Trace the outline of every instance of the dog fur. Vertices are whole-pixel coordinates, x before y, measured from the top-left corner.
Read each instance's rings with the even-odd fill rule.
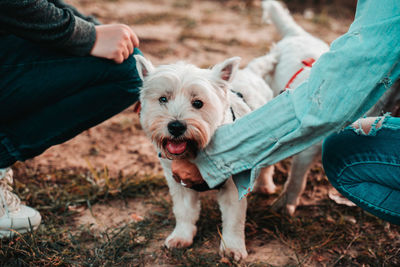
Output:
[[[173,179],[171,169],[171,159],[194,158],[198,150],[206,147],[217,128],[222,125],[233,121],[233,115],[238,118],[263,105],[284,90],[287,83],[296,71],[303,67],[302,60],[312,57],[316,60],[329,49],[327,44],[311,35],[297,25],[289,13],[278,1],[263,1],[263,19],[274,23],[283,37],[269,53],[252,61],[244,69],[238,70],[240,58],[236,57],[228,59],[210,69],[202,69],[190,64],[182,62],[154,67],[150,61],[139,55],[135,56],[139,73],[143,81],[140,98],[142,107],[141,114],[141,123],[145,132],[152,141],[160,154],[160,158],[173,202],[173,210],[176,220],[175,228],[165,241],[167,248],[180,248],[190,246],[197,231],[196,224],[200,211],[199,193],[183,186]],[[246,210],[246,199],[238,200],[238,192],[231,178],[216,194],[222,215],[222,238],[220,246],[220,253],[240,260],[247,257],[244,234]],[[299,197],[304,190],[308,170],[321,149],[321,145],[316,145],[294,156],[288,179],[282,192],[273,205],[273,209],[281,209],[292,216],[298,204]],[[263,169],[254,189],[265,193],[273,193],[277,190],[272,179],[274,170],[272,166]],[[179,136],[174,136],[169,129],[169,124],[175,120],[185,125],[185,131]],[[290,85],[290,89],[294,89],[308,77],[311,68],[306,67]],[[169,146],[175,147],[181,153],[170,153]],[[195,100],[201,100],[202,104],[199,109],[194,106]]]
[[[250,62],[246,68],[239,70],[240,58],[236,57],[228,59],[210,69],[201,69],[193,65],[182,62],[154,67],[150,61],[139,55],[135,56],[139,73],[143,81],[140,97],[141,105],[141,123],[145,132],[152,141],[161,155],[160,159],[173,201],[173,210],[176,220],[176,226],[164,243],[169,248],[178,248],[190,246],[196,233],[196,222],[199,217],[200,208],[199,193],[176,182],[172,177],[171,166],[172,159],[190,158],[195,157],[198,150],[203,148],[208,144],[216,129],[221,125],[232,122],[234,117],[238,118],[261,106],[273,97],[272,91],[262,78],[268,73],[275,64],[275,55],[272,54]],[[246,199],[238,200],[238,192],[233,182],[230,178],[216,194],[222,215],[222,240],[220,246],[220,253],[239,260],[247,257],[244,234],[244,230],[246,211]],[[186,130],[180,136],[175,136],[175,130],[170,131],[171,122],[185,125]],[[271,175],[265,170],[261,175],[267,176],[261,180],[266,181],[263,187],[274,186]],[[198,101],[203,102],[199,109]]]
[[[280,2],[271,0],[266,0],[262,2],[263,12],[263,20],[268,23],[272,22],[277,28],[282,38],[271,50],[265,57],[274,57],[276,63],[268,68],[273,70],[264,76],[265,80],[270,86],[276,96],[285,90],[288,82],[299,69],[305,68],[293,81],[290,85],[289,89],[295,88],[308,78],[311,68],[303,66],[302,61],[308,58],[318,59],[324,52],[328,51],[329,47],[326,43],[308,33],[296,23],[286,8],[284,8]],[[315,157],[320,153],[320,145],[316,145],[294,156],[292,162],[288,178],[280,195],[274,202],[272,208],[276,210],[281,210],[289,215],[293,215],[298,204],[299,197],[304,189],[309,168],[313,162]],[[272,177],[267,177],[273,175],[273,169],[269,168],[269,173],[257,179],[256,190],[266,193],[274,192],[276,186],[271,185]],[[267,188],[274,188],[274,190],[263,190],[263,184],[270,184]]]
[[[263,20],[266,22],[273,22],[282,36],[282,38],[273,49],[272,54],[276,56],[277,63],[272,72],[265,76],[265,80],[270,84],[275,96],[284,90],[287,83],[296,71],[304,67],[304,71],[300,73],[290,85],[290,89],[294,89],[307,79],[310,73],[311,68],[302,65],[302,61],[308,58],[312,58],[316,60],[329,49],[329,46],[321,40],[312,36],[299,26],[295,22],[288,11],[279,2],[272,0],[264,0],[262,4],[263,10]],[[299,202],[299,198],[305,187],[309,170],[315,159],[321,155],[322,142],[309,148],[293,156],[288,178],[281,193],[272,205],[272,209],[277,210],[282,210],[283,212],[293,216]],[[390,111],[393,105],[400,95],[394,86],[386,92],[380,100],[367,114],[367,116],[377,116],[382,114],[382,111]],[[271,182],[271,178],[264,178]]]

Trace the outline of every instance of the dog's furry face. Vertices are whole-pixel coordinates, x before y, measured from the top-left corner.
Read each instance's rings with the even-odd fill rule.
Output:
[[[196,156],[197,150],[205,147],[209,142],[217,127],[225,121],[226,110],[229,110],[228,89],[229,83],[237,69],[240,58],[229,59],[211,69],[200,69],[195,66],[181,62],[176,64],[164,65],[154,68],[150,61],[140,56],[135,56],[139,73],[143,81],[140,98],[141,104],[141,123],[144,130],[165,157],[172,159],[192,158]]]

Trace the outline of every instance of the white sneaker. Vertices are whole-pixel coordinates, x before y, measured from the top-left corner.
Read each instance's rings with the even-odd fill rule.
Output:
[[[37,229],[41,221],[41,217],[38,211],[30,207],[20,204],[20,200],[17,195],[11,192],[12,190],[11,185],[13,181],[13,172],[11,168],[5,169],[0,169],[0,238],[6,237],[10,237],[15,236],[16,232],[23,233],[27,232],[32,229]]]

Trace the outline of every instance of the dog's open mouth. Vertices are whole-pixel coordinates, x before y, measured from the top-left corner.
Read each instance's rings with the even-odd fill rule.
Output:
[[[167,140],[166,145],[167,146],[165,146],[168,152],[175,155],[179,155],[184,153],[186,151],[187,147],[187,142],[186,140],[178,141],[171,140]]]
[[[168,155],[169,158],[189,158],[194,157],[197,153],[197,144],[195,141],[187,139],[165,139],[163,143],[164,150]]]

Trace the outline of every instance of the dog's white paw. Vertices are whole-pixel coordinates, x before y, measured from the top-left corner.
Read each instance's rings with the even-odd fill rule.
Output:
[[[271,208],[274,211],[280,211],[292,217],[293,217],[296,210],[297,206],[296,204],[288,203],[288,197],[286,192],[282,192],[276,200],[272,203]]]
[[[192,225],[191,226],[181,227],[175,227],[174,231],[168,236],[164,243],[167,248],[184,248],[188,247],[193,244],[193,239],[195,235],[197,230],[196,226]]]
[[[240,261],[246,259],[248,255],[245,245],[244,241],[245,240],[242,239],[238,240],[227,240],[221,241],[220,248],[220,253],[221,257],[225,256],[226,257],[234,259],[236,261]]]
[[[232,248],[222,248],[220,249],[220,253],[221,257],[225,256],[226,257],[234,259],[235,261],[239,261],[243,260],[247,258],[248,254],[245,248],[234,248],[230,247]]]

